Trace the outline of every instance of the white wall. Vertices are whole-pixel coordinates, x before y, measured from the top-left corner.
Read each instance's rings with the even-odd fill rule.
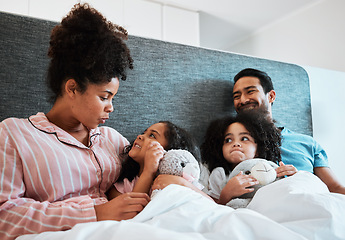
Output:
[[[87,2],[98,10],[109,20],[124,27],[130,35],[134,35],[144,37],[174,42],[196,46],[200,46],[199,33],[199,13],[197,12],[164,5],[159,3],[142,0],[87,0]],[[0,0],[0,11],[8,12],[44,19],[60,22],[63,17],[68,13],[75,3],[86,2],[82,0]]]
[[[170,6],[163,6],[163,34],[162,39],[177,43],[180,43],[189,45],[200,46],[199,31],[199,13],[177,8]]]
[[[328,155],[331,169],[344,186],[345,184],[345,176],[344,172],[345,166],[345,155],[343,152],[343,148],[345,148],[345,128],[343,124],[345,119],[345,110],[343,98],[345,86],[345,72],[341,72],[306,66],[304,66],[308,73],[310,80],[311,92],[312,112],[314,135],[314,137],[326,151]]]
[[[344,45],[345,41],[345,0],[325,0],[319,2],[288,17],[265,28],[258,31],[253,35],[233,46],[228,46],[225,50],[266,58],[289,62],[301,65],[305,65],[345,72],[345,49]]]

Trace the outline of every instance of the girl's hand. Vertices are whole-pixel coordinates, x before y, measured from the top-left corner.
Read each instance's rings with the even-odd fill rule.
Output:
[[[131,193],[124,193],[117,197],[106,203],[94,206],[96,213],[97,221],[108,220],[116,220],[118,221],[123,220],[130,219],[137,215],[138,213],[142,211],[145,206],[147,205],[150,200],[149,196],[145,193],[129,192]]]
[[[296,172],[297,174],[297,169],[292,165],[286,165],[281,161],[279,162],[279,166],[277,169],[276,167],[277,177],[287,176],[291,176],[295,174]]]
[[[253,186],[259,184],[259,182],[253,177],[249,175],[244,175],[241,171],[240,173],[230,179],[225,186],[222,191],[219,198],[218,203],[224,205],[234,198],[242,195],[246,193],[254,192],[254,188],[250,188]]]
[[[162,159],[165,151],[158,141],[153,141],[152,139],[152,141],[148,143],[145,154],[144,159],[144,166],[141,173],[140,172],[139,178],[135,185],[133,189],[133,192],[138,192],[149,193],[153,181],[156,176],[156,174],[160,160]]]
[[[144,172],[151,174],[156,174],[156,172],[157,172],[160,160],[163,158],[165,151],[164,149],[159,142],[155,141],[151,141],[150,145],[149,143],[145,154],[143,173]]]

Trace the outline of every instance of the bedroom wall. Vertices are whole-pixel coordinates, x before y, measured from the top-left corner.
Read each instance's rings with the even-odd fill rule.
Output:
[[[344,125],[345,113],[343,99],[345,84],[345,72],[336,71],[319,68],[304,66],[308,73],[310,79],[311,93],[312,114],[314,134],[314,138],[320,143],[327,152],[330,162],[330,167],[342,184],[345,185],[345,176],[344,172],[345,166],[345,156],[343,152],[343,149],[345,145],[345,130]]]
[[[344,13],[345,5],[345,0],[325,0],[301,10],[276,22],[272,23],[271,25],[259,30],[236,44],[227,47],[225,50],[277,60],[310,66],[345,72],[345,63],[344,59],[345,53],[345,47],[343,47],[345,40],[345,17]]]
[[[89,0],[85,1],[81,0],[61,0],[57,1],[53,0],[0,0],[0,11],[10,12],[12,13],[59,22],[69,11],[75,3],[83,2],[87,2],[104,14],[107,19],[126,28],[129,34],[144,37],[196,46],[200,46],[199,35],[199,13],[197,12],[147,1],[141,0]]]

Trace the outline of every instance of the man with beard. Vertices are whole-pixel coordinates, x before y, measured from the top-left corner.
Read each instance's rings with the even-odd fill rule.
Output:
[[[336,178],[334,174],[329,167],[327,155],[323,148],[310,136],[293,132],[285,127],[280,127],[282,136],[281,156],[284,164],[291,164],[299,170],[309,171],[319,177],[327,186],[330,191],[333,192],[345,194],[345,188]],[[267,111],[267,112],[272,120],[272,105],[275,100],[276,96],[271,79],[266,73],[256,69],[247,68],[239,72],[234,78],[233,98],[235,110],[238,112],[243,111],[249,111],[252,109],[260,108]]]

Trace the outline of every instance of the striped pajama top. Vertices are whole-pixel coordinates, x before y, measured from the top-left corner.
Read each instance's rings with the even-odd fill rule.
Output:
[[[119,175],[121,164],[119,154],[128,143],[127,139],[110,127],[100,127],[90,130],[90,146],[86,147],[69,134],[49,121],[42,112],[27,119],[9,118],[0,123],[0,239],[4,240],[13,239],[20,235],[48,231],[67,230],[79,223],[96,221],[94,205],[107,202],[105,193]]]

